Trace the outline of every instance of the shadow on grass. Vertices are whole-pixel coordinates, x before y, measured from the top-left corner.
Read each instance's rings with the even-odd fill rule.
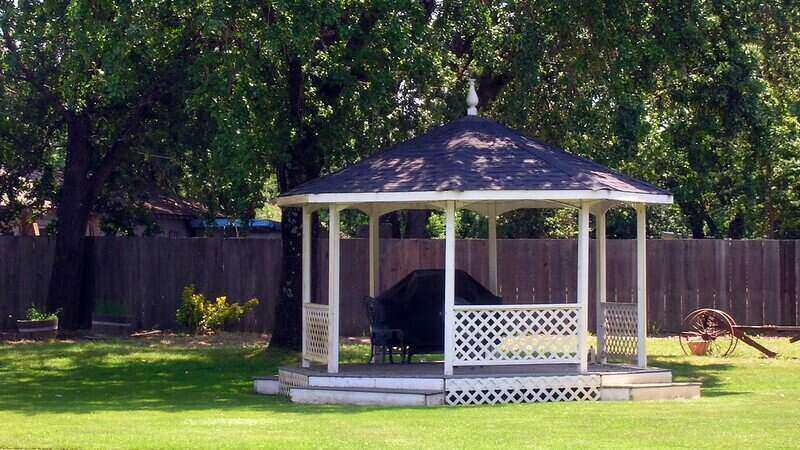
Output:
[[[118,341],[114,342],[71,344],[34,344],[0,348],[0,410],[22,412],[31,414],[53,412],[89,413],[95,411],[153,410],[170,411],[234,407],[259,407],[261,400],[250,394],[252,376],[277,373],[277,365],[294,360],[294,354],[285,351],[235,347],[201,348],[149,347]]]
[[[298,353],[278,348],[233,346],[194,348],[157,345],[144,345],[129,341],[108,341],[92,343],[65,343],[0,346],[0,410],[32,415],[47,413],[88,413],[104,411],[139,411],[144,410],[174,412],[210,410],[221,411],[261,411],[272,414],[362,413],[384,408],[377,407],[295,405],[280,397],[255,395],[252,391],[252,376],[275,375],[279,366],[297,364]],[[699,379],[703,381],[703,395],[711,397],[746,393],[727,390],[719,375],[734,368],[730,363],[693,364],[680,357],[660,356],[651,360],[654,366],[671,369],[678,379]],[[364,362],[367,356],[367,346],[348,346],[343,348],[342,362]]]
[[[702,396],[707,397],[716,397],[734,395],[740,395],[750,393],[747,391],[736,391],[725,389],[727,384],[723,382],[720,376],[723,373],[735,369],[734,364],[724,363],[694,364],[687,362],[685,357],[659,355],[659,357],[651,358],[650,362],[653,366],[671,370],[675,381],[698,381],[702,382]]]
[[[72,343],[30,344],[0,347],[0,411],[10,411],[33,416],[38,414],[57,413],[84,414],[109,411],[148,411],[181,412],[211,410],[219,412],[232,411],[262,411],[266,414],[292,414],[363,413],[384,408],[334,405],[295,405],[283,397],[258,395],[252,391],[252,377],[274,375],[280,366],[297,364],[297,352],[271,347],[245,348],[237,347],[193,348],[143,345],[129,341],[109,341],[93,343]],[[353,346],[343,352],[342,359],[361,362],[366,359],[366,346]]]

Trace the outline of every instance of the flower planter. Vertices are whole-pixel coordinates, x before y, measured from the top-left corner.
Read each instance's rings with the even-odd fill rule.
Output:
[[[128,317],[102,315],[92,314],[92,330],[95,334],[111,336],[126,336],[130,333],[132,326],[132,318]]]
[[[692,354],[699,356],[703,356],[707,353],[710,341],[692,341],[686,342]]]
[[[43,320],[17,320],[17,326],[20,337],[28,339],[40,339],[44,340],[49,339],[56,339],[58,328],[58,318],[53,319]]]

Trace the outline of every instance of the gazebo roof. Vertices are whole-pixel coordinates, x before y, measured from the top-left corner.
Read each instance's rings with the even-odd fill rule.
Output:
[[[307,182],[280,196],[277,203],[284,206],[315,203],[397,202],[451,200],[475,201],[486,200],[517,201],[527,200],[536,201],[605,200],[648,203],[672,203],[670,192],[619,173],[594,162],[528,137],[489,119],[469,115],[433,129],[418,137],[391,147],[335,173]]]

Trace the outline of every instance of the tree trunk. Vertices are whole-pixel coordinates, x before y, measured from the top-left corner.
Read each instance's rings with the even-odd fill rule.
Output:
[[[405,238],[418,239],[422,239],[429,238],[429,235],[427,227],[428,222],[431,212],[428,210],[408,210],[406,216],[406,229]]]
[[[275,324],[271,344],[298,349],[302,341],[301,307],[302,289],[302,210],[298,208],[284,208],[282,212],[281,228],[282,238],[282,268],[280,297],[275,309]]]
[[[280,295],[275,310],[275,324],[270,344],[299,350],[302,340],[302,211],[298,208],[284,208],[282,214],[282,266]],[[288,69],[287,80],[289,118],[293,126],[298,132],[298,138],[289,150],[289,159],[278,166],[278,190],[283,193],[310,179],[317,178],[321,172],[321,164],[316,153],[316,139],[303,121],[304,93],[304,84],[301,61],[297,58],[290,58],[287,62]]]
[[[395,211],[383,215],[380,220],[381,223],[389,224],[391,232],[389,237],[395,239],[399,239],[403,237],[402,229],[401,224],[401,211]]]
[[[695,239],[703,239],[706,237],[705,230],[705,213],[700,206],[690,202],[679,202],[679,205],[686,218],[689,227],[692,233],[692,237]]]
[[[48,292],[47,309],[50,313],[61,309],[60,326],[64,329],[72,330],[90,327],[92,301],[83,292],[84,280],[85,256],[87,249],[87,240],[85,232],[91,208],[90,190],[87,181],[91,152],[89,121],[86,117],[73,117],[68,122],[68,138],[67,157],[57,209],[57,219],[55,252]]]
[[[728,229],[728,238],[733,239],[743,239],[745,234],[745,223],[743,215],[741,212],[738,212],[730,223]]]

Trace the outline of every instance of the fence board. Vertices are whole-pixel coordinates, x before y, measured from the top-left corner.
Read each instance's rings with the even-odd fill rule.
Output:
[[[762,242],[763,260],[762,270],[763,288],[763,320],[765,324],[777,324],[781,323],[781,275],[780,242],[771,240]]]
[[[737,299],[734,311],[734,319],[739,323],[749,323],[749,302],[750,300],[748,275],[750,271],[748,261],[748,247],[746,242],[741,245],[733,246],[731,250],[736,253],[737,259],[733,262],[734,266],[732,270],[734,276],[730,279],[736,284],[736,293]]]
[[[654,329],[659,330],[665,321],[664,287],[666,282],[666,273],[662,270],[658,271],[648,270],[647,275],[648,320]],[[658,265],[665,264],[663,259],[665,252],[664,241],[658,240],[652,240],[647,242],[647,259],[648,265],[656,264]]]

